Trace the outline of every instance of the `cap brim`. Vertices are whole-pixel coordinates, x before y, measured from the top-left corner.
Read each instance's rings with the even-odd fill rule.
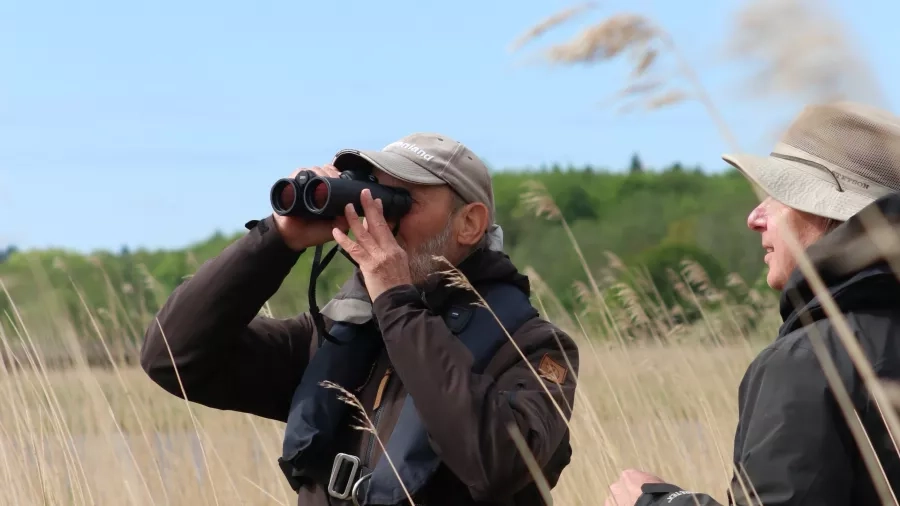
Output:
[[[341,151],[337,156],[355,156],[365,160],[381,170],[396,178],[413,184],[430,185],[442,185],[447,183],[423,167],[403,156],[394,153],[381,151],[348,151]]]
[[[776,158],[744,154],[727,154],[722,156],[723,160],[736,168],[757,185],[769,196],[792,208],[820,216],[845,221],[873,202],[874,198],[862,195],[853,191],[838,191],[834,182],[813,175],[793,162]]]

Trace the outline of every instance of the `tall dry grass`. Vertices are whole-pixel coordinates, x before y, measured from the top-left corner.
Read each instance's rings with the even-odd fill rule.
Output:
[[[31,352],[19,371],[0,370],[0,443],[0,504],[19,505],[68,504],[293,504],[295,499],[274,462],[280,452],[282,424],[242,414],[216,411],[174,398],[151,383],[137,367],[92,368],[83,363],[67,370],[47,370],[38,354]],[[735,393],[741,375],[758,344],[743,336],[724,313],[707,315],[712,324],[734,331],[716,343],[704,338],[709,331],[703,323],[637,343],[596,337],[607,329],[583,328],[579,323],[587,314],[565,314],[582,353],[578,395],[572,421],[574,461],[553,493],[558,504],[595,504],[622,467],[646,468],[688,486],[715,491],[724,491],[736,414]],[[556,314],[552,293],[539,292],[539,303],[548,314]],[[28,322],[16,322],[21,335],[2,335],[4,349],[13,340],[25,339]],[[773,334],[777,322],[771,321],[757,330],[760,343]]]
[[[622,467],[642,467],[689,487],[724,492],[729,476],[731,440],[736,420],[736,389],[743,371],[756,350],[776,333],[775,301],[746,288],[744,302],[725,301],[699,266],[687,260],[673,278],[703,316],[696,324],[679,323],[679,308],[666,306],[640,268],[629,268],[610,252],[608,268],[595,273],[584,259],[585,277],[572,286],[582,292],[580,309],[568,312],[531,267],[526,269],[533,279],[537,304],[542,312],[576,338],[582,354],[576,405],[571,423],[575,459],[552,494],[559,504],[596,504]],[[108,368],[90,367],[83,357],[83,340],[73,339],[66,345],[75,365],[62,371],[48,368],[26,321],[15,311],[7,316],[15,333],[0,335],[4,358],[15,366],[0,369],[0,469],[0,505],[61,504],[294,504],[295,498],[277,467],[283,424],[247,415],[218,411],[188,403],[161,391],[138,368],[128,366],[108,349],[111,337],[97,332],[88,339],[107,351]],[[556,204],[540,186],[532,183],[523,201],[535,212],[556,220],[570,230]],[[576,236],[570,235],[571,244],[581,256]],[[82,307],[85,314],[94,315],[98,308]],[[25,352],[11,353],[14,345]],[[50,312],[45,318],[63,318]]]
[[[733,61],[756,62],[758,71],[749,83],[756,99],[789,98],[799,101],[799,106],[838,100],[853,100],[885,107],[884,98],[868,64],[848,36],[844,24],[829,12],[827,3],[813,0],[746,0],[736,15],[726,53]],[[735,137],[692,67],[682,56],[669,33],[646,15],[617,13],[588,28],[568,42],[553,46],[543,54],[548,62],[559,64],[602,62],[624,54],[630,57],[633,69],[629,78],[632,83],[619,96],[651,97],[643,103],[647,109],[656,109],[691,98],[687,93],[676,91],[658,95],[659,89],[678,77],[686,79],[712,119],[731,148],[739,151]],[[817,296],[888,429],[895,450],[899,452],[900,418],[885,385],[880,382],[850,328],[792,229],[781,222],[779,228],[813,293]],[[883,504],[898,504],[860,420],[819,335],[811,334],[811,342],[857,445],[862,449],[863,459]],[[862,213],[861,220],[869,235],[875,239],[865,252],[845,251],[860,258],[878,255],[895,259],[900,249],[896,228],[886,226],[886,219],[876,213]],[[677,73],[640,83],[633,80],[642,78],[660,58],[660,47],[677,61]],[[527,32],[516,44],[517,48],[586,10],[582,9],[569,16],[552,16],[539,24],[541,30]],[[753,185],[760,200],[766,198],[764,191]]]
[[[539,308],[577,339],[582,355],[577,400],[571,422],[574,459],[553,494],[558,504],[596,505],[606,497],[607,487],[625,467],[639,467],[691,489],[708,491],[722,500],[731,472],[731,448],[736,419],[736,393],[739,380],[756,351],[776,334],[778,322],[774,301],[748,289],[742,303],[723,299],[721,291],[709,286],[699,266],[687,260],[680,271],[671,273],[676,288],[694,307],[668,307],[642,269],[627,268],[612,254],[607,271],[595,272],[586,266],[577,241],[553,202],[539,186],[532,186],[526,196],[535,211],[560,222],[585,265],[585,278],[574,283],[582,303],[578,311],[566,312],[533,269],[526,269],[533,279]],[[282,424],[242,414],[216,411],[176,399],[155,386],[139,371],[108,350],[111,337],[97,333],[89,338],[108,352],[109,368],[89,367],[81,340],[70,337],[62,343],[75,365],[65,370],[51,370],[29,329],[64,317],[49,302],[41,321],[24,319],[16,311],[2,316],[11,322],[12,335],[0,330],[0,452],[0,504],[21,505],[70,504],[292,504],[296,501],[274,462],[280,450]],[[635,69],[622,95],[652,109],[693,97],[702,100],[727,141],[738,144],[688,64],[680,57],[670,35],[642,15],[618,15],[583,35],[576,42],[549,52],[550,58],[563,63],[601,61],[629,51]],[[793,244],[809,277],[891,428],[899,427],[886,390],[875,379],[838,312],[797,244]],[[667,79],[645,80],[663,52],[675,56],[676,67],[692,91],[666,89]],[[543,23],[524,38],[530,39],[587,10],[579,7]],[[700,313],[698,322],[684,325],[681,318],[687,309]],[[842,404],[860,443],[865,437],[852,422],[854,414]],[[887,237],[878,247],[894,252],[897,246]],[[880,488],[885,503],[895,503],[888,490]],[[84,307],[85,313],[96,314],[101,308]],[[828,373],[829,357],[819,354]],[[847,394],[833,384],[840,398]],[[618,303],[610,304],[610,291]],[[66,328],[65,320],[54,327]]]

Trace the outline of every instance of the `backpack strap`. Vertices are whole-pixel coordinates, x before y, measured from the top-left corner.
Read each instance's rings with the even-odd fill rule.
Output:
[[[370,369],[384,343],[372,324],[360,325],[336,322],[331,329],[332,336],[342,344],[326,340],[317,351],[304,372],[300,383],[294,391],[282,443],[282,454],[277,461],[292,489],[298,491],[305,483],[315,479],[320,463],[334,459],[332,445],[337,429],[352,408],[340,399],[338,392],[321,386],[322,381],[331,381],[350,391],[355,391],[365,383]]]
[[[426,485],[441,463],[440,459],[429,444],[429,436],[415,408],[412,398],[408,396],[403,405],[396,425],[385,448],[398,470],[396,475],[386,459],[381,458],[372,473],[361,481],[356,495],[360,498],[359,504],[369,506],[398,504],[406,500],[406,496],[397,479],[398,473],[411,496]],[[447,325],[469,349],[474,359],[472,373],[482,373],[499,348],[510,340],[507,333],[511,336],[526,322],[539,314],[531,304],[528,295],[514,284],[500,283],[478,288],[480,294],[487,304],[490,310],[475,304],[451,307],[443,317]]]

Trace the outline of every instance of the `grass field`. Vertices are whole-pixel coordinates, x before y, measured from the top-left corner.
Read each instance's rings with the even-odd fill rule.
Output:
[[[3,349],[8,363],[18,361],[18,372],[5,367],[0,374],[0,457],[0,504],[19,505],[72,504],[167,504],[171,505],[294,504],[296,500],[277,467],[283,424],[243,414],[212,410],[168,395],[151,382],[139,368],[110,359],[108,368],[88,367],[83,359],[68,369],[46,368],[28,323],[11,315],[16,334],[3,333]],[[686,326],[671,322],[675,310],[652,304],[652,294],[616,285],[623,305],[607,320],[598,319],[589,311],[564,313],[531,270],[538,301],[547,316],[568,330],[579,342],[582,363],[573,424],[574,461],[553,493],[558,504],[596,504],[605,499],[606,488],[624,467],[638,467],[693,489],[709,491],[722,500],[729,478],[738,382],[757,349],[776,334],[777,314],[772,300],[752,310],[757,324],[750,334],[735,322],[741,308],[718,305],[715,311],[703,311],[701,320]],[[67,353],[78,358],[86,344],[105,346],[110,336],[97,335],[71,340]],[[682,278],[699,277],[691,286],[702,285],[702,274],[686,263]],[[701,309],[711,290],[693,294]],[[625,338],[627,333],[644,336],[639,339]],[[616,327],[605,325],[601,321],[617,321]],[[587,309],[590,293],[583,293]],[[10,353],[17,343],[20,352]]]
[[[217,411],[184,402],[161,391],[137,369],[105,370],[85,368],[71,371],[6,375],[0,385],[0,438],[0,482],[4,491],[0,503],[13,505],[48,504],[293,504],[290,492],[274,462],[280,452],[281,424],[243,414]],[[573,424],[574,461],[554,493],[560,504],[596,504],[622,467],[639,467],[689,487],[711,491],[721,498],[727,483],[736,411],[736,387],[753,351],[749,346],[692,346],[652,345],[644,347],[597,348],[594,356],[587,345]]]
[[[216,411],[173,397],[152,383],[128,358],[129,352],[97,327],[92,335],[75,335],[48,292],[46,312],[21,313],[14,306],[0,330],[0,474],[0,505],[167,505],[296,504],[296,498],[276,465],[284,424],[240,413]],[[681,302],[666,305],[644,269],[625,266],[614,254],[608,253],[608,268],[596,273],[586,267],[584,280],[572,280],[581,305],[577,311],[567,311],[532,267],[520,266],[531,277],[535,301],[543,315],[563,328],[579,343],[581,368],[572,425],[573,460],[553,494],[557,505],[597,505],[606,499],[607,487],[624,468],[639,468],[690,489],[707,491],[722,501],[730,479],[732,442],[737,416],[736,395],[741,376],[757,351],[776,336],[779,319],[774,295],[759,293],[733,275],[725,288],[712,286],[700,267],[688,259],[670,275]],[[552,199],[537,185],[525,197],[536,213],[551,215],[569,233],[572,247],[581,255],[578,243]],[[30,328],[59,329],[59,336],[33,336]],[[70,367],[47,366],[49,358],[56,365],[61,354],[72,360]],[[103,308],[83,307],[83,315],[93,319]],[[127,335],[124,328],[106,333]],[[680,323],[692,313],[692,323]],[[105,360],[105,367],[88,366]]]

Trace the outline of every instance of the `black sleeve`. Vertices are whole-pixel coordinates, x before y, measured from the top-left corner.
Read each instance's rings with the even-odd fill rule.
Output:
[[[766,351],[751,365],[741,385],[740,414],[736,443],[740,450],[736,456],[735,475],[729,488],[729,503],[738,506],[762,505],[769,506],[833,506],[849,504],[853,474],[851,453],[842,431],[843,418],[820,364],[806,337]],[[674,506],[699,504],[703,506],[719,505],[712,498],[701,494],[695,496],[671,485],[671,488],[643,496],[650,501],[636,504]]]
[[[652,483],[641,486],[643,494],[634,505],[636,506],[654,506],[658,505],[675,506],[723,506],[707,494],[688,491],[674,485],[665,483]]]

